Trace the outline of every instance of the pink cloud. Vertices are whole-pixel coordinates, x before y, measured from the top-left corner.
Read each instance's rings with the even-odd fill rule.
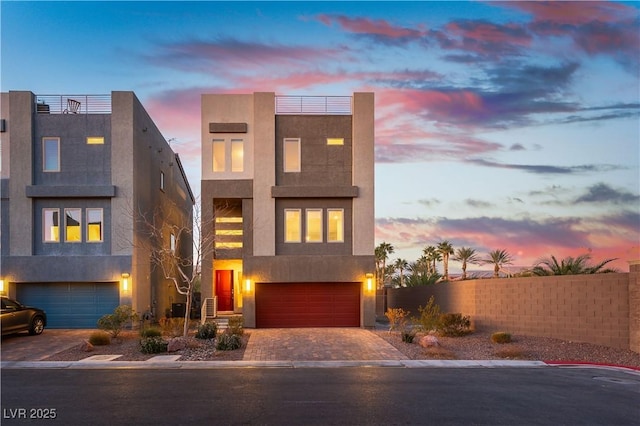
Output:
[[[527,1],[525,2],[512,2],[502,3],[504,6],[523,10],[532,14],[535,21],[548,21],[563,24],[579,25],[594,21],[606,22],[611,23],[624,20],[638,15],[638,9],[623,4],[611,2],[597,1],[580,2],[574,1]]]
[[[373,20],[365,18],[351,18],[344,16],[322,14],[318,16],[318,20],[329,27],[333,22],[337,22],[340,27],[345,30],[352,33],[386,37],[391,39],[406,38],[422,38],[427,32],[423,29],[418,30],[399,26],[395,26],[386,21],[381,19],[377,20]]]

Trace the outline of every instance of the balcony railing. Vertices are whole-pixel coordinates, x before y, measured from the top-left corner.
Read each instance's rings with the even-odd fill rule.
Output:
[[[333,115],[348,115],[352,114],[352,98],[349,96],[276,96],[275,101],[276,114],[288,114]]]
[[[105,95],[36,95],[36,112],[40,114],[111,114],[111,94]]]

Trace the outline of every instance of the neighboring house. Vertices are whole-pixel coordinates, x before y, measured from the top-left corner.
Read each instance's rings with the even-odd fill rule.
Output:
[[[202,95],[202,199],[203,235],[215,235],[215,252],[206,253],[203,261],[201,290],[203,299],[217,297],[217,311],[242,313],[246,327],[375,326],[374,239],[374,93],[356,93],[351,97],[282,97],[269,93]]]
[[[167,226],[175,220],[191,221],[194,199],[178,156],[173,152],[133,92],[113,92],[109,95],[62,96],[38,95],[24,91],[2,92],[0,129],[1,153],[1,248],[0,281],[3,292],[25,304],[37,306],[47,311],[48,326],[52,328],[95,328],[97,319],[121,304],[131,304],[138,313],[151,312],[158,318],[170,313],[171,304],[184,301],[150,262],[145,238],[137,215],[156,213],[157,223],[169,233]],[[193,241],[176,241],[169,235],[163,235],[162,244],[174,243],[177,250],[191,256]]]

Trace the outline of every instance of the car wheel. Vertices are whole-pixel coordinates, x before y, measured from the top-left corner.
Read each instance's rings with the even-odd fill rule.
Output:
[[[38,335],[42,333],[44,329],[44,321],[42,317],[38,316],[37,316],[33,318],[29,331],[29,335]]]

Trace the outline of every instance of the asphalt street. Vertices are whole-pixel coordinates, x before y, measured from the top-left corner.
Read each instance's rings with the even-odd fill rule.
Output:
[[[36,424],[85,425],[191,425],[195,424],[328,425],[426,424],[437,425],[639,425],[640,419],[640,374],[611,369],[555,367],[519,368],[423,368],[349,367],[345,368],[244,368],[198,369],[65,368],[3,369],[1,373],[2,425]]]

